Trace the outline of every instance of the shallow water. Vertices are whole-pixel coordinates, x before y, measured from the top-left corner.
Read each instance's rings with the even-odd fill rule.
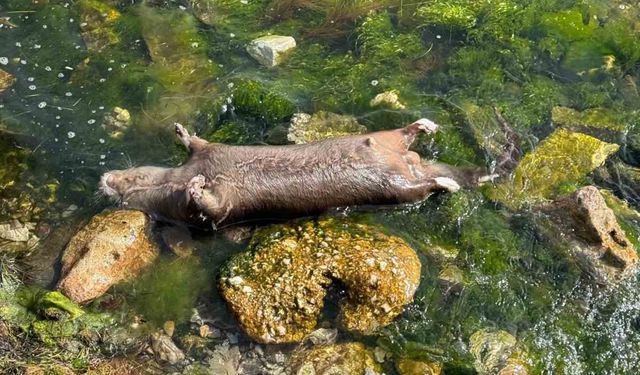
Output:
[[[51,0],[2,0],[0,10],[0,68],[16,78],[12,85],[0,93],[0,195],[0,223],[13,219],[36,223],[41,242],[18,255],[27,283],[51,288],[56,279],[56,260],[71,235],[90,217],[113,204],[96,194],[99,176],[108,170],[148,164],[176,166],[187,157],[174,138],[172,124],[177,121],[211,140],[239,144],[282,143],[292,112],[329,111],[353,115],[370,130],[395,128],[425,116],[442,125],[435,139],[422,139],[416,149],[424,156],[457,165],[495,167],[496,153],[490,141],[498,135],[473,126],[472,108],[498,108],[519,135],[524,153],[532,150],[555,129],[551,110],[559,105],[576,109],[604,108],[616,126],[607,128],[580,127],[579,130],[621,147],[599,171],[556,188],[566,193],[591,183],[610,190],[636,210],[640,209],[640,180],[624,170],[640,167],[640,3],[619,1],[542,1],[532,5],[524,1],[426,1],[417,3],[364,1],[202,0],[183,1]],[[419,207],[368,212],[369,217],[409,242],[420,254],[423,266],[421,287],[405,313],[378,336],[364,339],[397,355],[410,355],[442,361],[446,374],[474,373],[468,338],[479,329],[494,328],[512,333],[526,354],[531,373],[578,374],[631,374],[640,372],[640,289],[635,275],[614,287],[598,287],[584,278],[577,266],[538,232],[529,209],[512,209],[491,199],[484,190],[435,195]],[[219,265],[241,249],[209,233],[198,233],[197,260],[185,262],[165,253],[153,270],[135,283],[111,291],[125,327],[132,315],[143,316],[152,327],[171,319],[184,330],[194,309],[242,336],[213,286]],[[277,68],[265,69],[244,51],[248,41],[268,33],[294,36],[298,45]],[[439,286],[438,275],[445,264],[455,264],[464,274],[465,286],[460,293],[448,293]],[[395,89],[404,107],[372,107],[369,102],[376,94]],[[115,107],[127,109],[132,119],[123,129],[102,126]],[[260,81],[261,96],[257,103],[238,99],[248,80]],[[640,241],[640,220],[628,218],[621,224],[636,247]],[[432,249],[439,247],[457,249],[456,256],[445,260]],[[110,310],[96,303],[91,309]]]

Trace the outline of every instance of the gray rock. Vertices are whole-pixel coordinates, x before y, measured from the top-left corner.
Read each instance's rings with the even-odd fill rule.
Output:
[[[156,360],[162,362],[166,362],[170,364],[175,364],[180,362],[184,360],[185,356],[181,349],[178,348],[169,336],[161,332],[157,332],[151,335],[151,347],[155,356]]]
[[[296,47],[296,42],[294,38],[289,36],[270,35],[258,38],[250,42],[246,49],[249,54],[261,64],[267,67],[273,67],[277,65],[281,62],[283,54]]]

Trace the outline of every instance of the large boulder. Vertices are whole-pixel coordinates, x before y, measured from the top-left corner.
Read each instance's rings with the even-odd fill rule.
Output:
[[[399,238],[386,235],[373,226],[353,223],[335,218],[317,220],[294,225],[273,225],[260,230],[255,234],[247,250],[231,259],[223,269],[219,283],[222,295],[246,332],[257,341],[265,343],[284,343],[298,341],[313,330],[322,309],[328,286],[337,280],[345,287],[346,292],[340,304],[339,322],[346,330],[362,334],[370,334],[391,322],[412,299],[420,280],[420,263],[415,251]]]
[[[635,248],[619,224],[614,213],[608,206],[600,191],[595,186],[588,186],[580,189],[574,193],[560,198],[542,209],[548,215],[538,220],[539,224],[548,238],[566,249],[585,273],[599,283],[605,284],[617,281],[629,275],[638,266],[638,256]]]
[[[282,60],[285,53],[296,47],[296,42],[294,38],[290,36],[269,35],[267,36],[260,37],[250,42],[246,49],[249,54],[261,64],[267,67],[273,67],[279,64]]]
[[[491,198],[502,203],[512,209],[518,209],[524,206],[538,204],[554,198],[567,186],[578,183],[597,167],[601,166],[608,157],[619,149],[618,145],[605,142],[585,134],[558,129],[544,140],[535,150],[524,156],[516,168],[511,179],[500,184],[488,192]]]
[[[380,365],[375,360],[373,353],[362,344],[353,342],[315,347],[308,351],[302,351],[293,355],[289,362],[290,373],[298,375],[349,375],[378,374],[382,373]]]
[[[57,288],[73,300],[79,303],[86,303],[102,295],[113,285],[123,281],[131,280],[140,274],[142,270],[151,264],[159,254],[158,247],[151,239],[149,218],[142,212],[130,210],[118,210],[104,213],[96,216],[70,240],[62,256],[62,277]]]
[[[359,123],[354,116],[344,115],[323,111],[319,111],[312,115],[305,113],[297,113],[293,115],[287,137],[289,141],[298,144],[302,144],[342,136],[365,133],[368,129]]]

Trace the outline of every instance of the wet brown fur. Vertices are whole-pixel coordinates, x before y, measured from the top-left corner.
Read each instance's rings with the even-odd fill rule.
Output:
[[[476,184],[480,174],[478,170],[464,170],[441,164],[424,162],[417,153],[408,150],[419,132],[432,132],[417,122],[404,128],[361,135],[341,137],[302,145],[270,146],[234,146],[207,142],[195,136],[191,136],[178,124],[176,130],[178,136],[191,151],[191,158],[183,165],[176,168],[142,167],[106,173],[102,179],[102,190],[108,195],[119,198],[125,206],[138,209],[163,218],[198,224],[213,222],[214,226],[226,225],[253,218],[292,217],[321,213],[329,208],[359,205],[408,203],[422,200],[435,190],[451,189],[435,180],[444,176],[463,186]]]

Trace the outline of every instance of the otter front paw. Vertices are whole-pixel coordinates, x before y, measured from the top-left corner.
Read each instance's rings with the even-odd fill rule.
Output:
[[[206,184],[206,180],[204,175],[200,174],[195,176],[191,179],[187,185],[187,189],[186,190],[189,198],[197,202],[200,201],[203,195]]]

